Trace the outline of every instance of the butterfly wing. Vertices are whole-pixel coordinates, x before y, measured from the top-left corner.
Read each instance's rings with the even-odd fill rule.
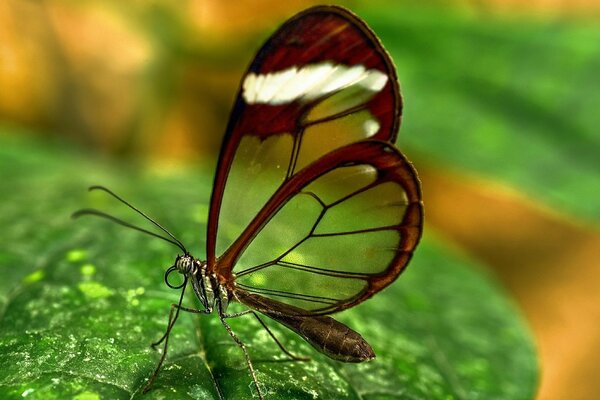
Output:
[[[233,265],[236,276],[232,290],[258,294],[303,310],[312,315],[327,314],[348,308],[363,301],[393,282],[406,266],[419,240],[422,229],[422,208],[419,182],[411,165],[397,149],[386,142],[368,140],[346,146],[329,153],[300,171],[286,182],[270,199],[257,216],[219,260],[227,265]]]
[[[260,295],[312,315],[326,314],[350,307],[364,300],[391,283],[408,263],[422,231],[422,212],[419,182],[411,165],[393,145],[400,119],[401,102],[393,65],[376,37],[364,23],[351,13],[338,7],[316,7],[302,13],[285,23],[260,50],[243,79],[222,147],[210,208],[207,244],[208,266],[243,302],[244,294]]]
[[[210,206],[207,237],[207,257],[209,270],[228,278],[233,266],[217,262],[217,256],[223,254],[257,214],[277,189],[306,166],[328,152],[348,144],[370,138],[394,142],[400,121],[401,101],[395,72],[392,62],[373,32],[357,17],[345,9],[332,6],[322,6],[309,9],[289,20],[270,37],[257,54],[244,77],[228,125],[219,159]]]

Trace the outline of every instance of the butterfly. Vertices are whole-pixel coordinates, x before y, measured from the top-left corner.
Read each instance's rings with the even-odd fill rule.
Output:
[[[171,307],[166,332],[152,347],[163,344],[162,357],[143,390],[148,390],[159,373],[167,352],[169,335],[181,311],[202,314],[215,313],[231,337],[241,348],[259,398],[264,399],[248,349],[227,323],[230,318],[252,315],[287,355],[294,359],[303,359],[288,352],[263,321],[265,316],[294,331],[321,353],[342,362],[361,362],[375,358],[372,348],[362,336],[329,315],[358,305],[391,284],[406,267],[421,237],[423,218],[420,184],[413,166],[394,145],[401,118],[402,103],[394,65],[373,31],[356,15],[339,6],[317,6],[301,12],[284,23],[259,50],[244,76],[231,114],[219,156],[208,216],[206,260],[195,258],[176,237],[155,221],[111,191],[101,186],[91,188],[103,190],[129,206],[168,235],[162,236],[92,209],[79,210],[74,216],[97,215],[171,242],[183,251],[165,273],[165,282],[170,288],[181,289],[180,301]],[[202,307],[197,309],[181,306],[189,282]],[[228,314],[228,304],[238,302],[246,307],[245,311]],[[173,285],[168,278],[173,273],[181,273],[184,282]]]

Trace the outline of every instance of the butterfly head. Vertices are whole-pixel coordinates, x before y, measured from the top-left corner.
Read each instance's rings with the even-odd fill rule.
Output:
[[[188,278],[199,273],[201,270],[206,268],[206,262],[199,261],[192,256],[187,253],[183,255],[178,255],[175,260],[174,265],[167,269],[165,273],[165,283],[171,288],[175,289],[179,289],[183,287],[186,283]],[[175,272],[176,271],[183,275],[185,278],[183,283],[179,285],[174,285],[169,281],[169,277],[171,273]]]
[[[190,255],[186,254],[181,256],[177,256],[174,266],[176,267],[177,271],[184,275],[193,274],[197,272],[199,262]]]

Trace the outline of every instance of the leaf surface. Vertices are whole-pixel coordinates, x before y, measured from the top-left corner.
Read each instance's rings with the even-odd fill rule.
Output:
[[[57,399],[73,398],[79,400],[145,398],[194,399],[252,399],[254,389],[240,349],[235,346],[215,316],[182,315],[172,333],[167,361],[151,392],[142,397],[140,391],[160,357],[148,345],[160,337],[166,326],[170,302],[177,302],[178,292],[165,287],[162,273],[173,263],[177,249],[165,243],[92,217],[73,221],[68,216],[79,207],[99,207],[140,224],[144,223],[108,197],[84,192],[89,184],[103,184],[115,190],[168,227],[199,257],[204,257],[206,214],[212,176],[210,172],[192,169],[160,176],[145,170],[129,174],[130,166],[109,164],[77,152],[6,135],[0,136],[0,188],[3,195],[0,211],[4,237],[0,250],[0,352],[4,366],[0,371],[0,398]],[[234,330],[249,346],[261,384],[270,399],[532,399],[537,382],[537,363],[531,337],[513,303],[481,268],[443,245],[434,235],[427,233],[407,271],[389,288],[363,304],[335,317],[362,334],[372,344],[378,358],[363,364],[341,364],[320,355],[296,335],[272,321],[268,324],[293,353],[311,356],[312,362],[288,362],[254,319],[245,317],[230,321]],[[186,299],[187,306],[198,305],[190,294]]]

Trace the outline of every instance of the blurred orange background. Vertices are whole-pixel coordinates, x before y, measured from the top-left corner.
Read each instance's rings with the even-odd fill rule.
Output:
[[[184,1],[59,1],[29,2],[10,0],[0,3],[0,123],[29,128],[38,135],[72,141],[112,156],[141,158],[152,164],[167,165],[179,160],[215,160],[239,79],[262,39],[283,20],[316,1]],[[466,253],[488,265],[517,301],[537,338],[542,374],[539,399],[593,399],[600,390],[600,383],[595,379],[600,363],[600,292],[596,287],[600,279],[600,232],[597,225],[547,206],[507,184],[491,181],[476,173],[445,166],[433,157],[409,150],[409,157],[415,159],[424,187],[428,229],[438,231]],[[467,15],[491,15],[510,19],[600,21],[600,2],[592,0],[567,1],[545,0],[522,2],[511,0],[481,0],[477,1],[431,2],[427,7],[449,7]],[[347,1],[338,3],[352,8],[360,2]],[[412,117],[407,109],[405,119]]]

